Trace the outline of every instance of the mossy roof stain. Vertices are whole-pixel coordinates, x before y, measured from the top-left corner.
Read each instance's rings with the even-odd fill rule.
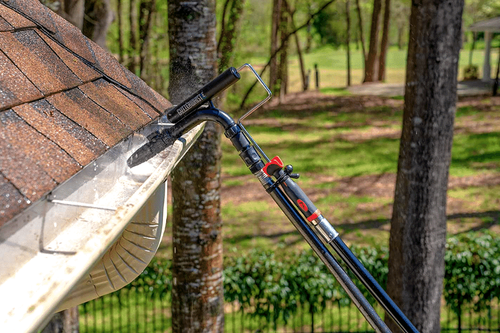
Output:
[[[118,63],[114,57],[82,34],[78,29],[41,4],[38,0],[0,0],[0,227],[104,153],[108,149],[161,115],[171,104],[139,78]]]

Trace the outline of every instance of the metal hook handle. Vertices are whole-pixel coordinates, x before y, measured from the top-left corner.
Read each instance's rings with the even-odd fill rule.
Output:
[[[250,64],[246,63],[236,70],[238,73],[246,67],[248,67],[253,73],[256,78],[268,93],[268,96],[263,100],[238,119],[237,123],[247,139],[248,139],[257,150],[263,159],[267,162],[271,161],[268,157],[260,147],[251,136],[245,128],[241,122],[270,99],[272,95],[271,91],[263,81],[262,79],[255,70]]]
[[[255,70],[250,64],[246,63],[239,68],[237,70],[238,73],[244,69],[246,67],[248,67],[253,73],[256,78],[268,93],[268,96],[263,100],[246,113],[238,119],[238,123],[241,124],[241,122],[256,110],[270,99],[272,95],[271,91],[263,81],[262,79]]]

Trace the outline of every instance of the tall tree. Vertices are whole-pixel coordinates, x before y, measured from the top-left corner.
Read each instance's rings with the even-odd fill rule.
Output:
[[[122,0],[117,0],[116,2],[117,8],[116,12],[117,14],[118,36],[118,48],[119,62],[123,64],[124,62],[124,50],[122,22],[123,21],[122,6]]]
[[[371,20],[370,37],[369,47],[365,69],[365,73],[364,82],[374,82],[377,78],[377,69],[378,65],[377,61],[378,57],[378,43],[380,23],[379,24],[381,9],[382,5],[381,0],[374,0],[373,3],[372,22]]]
[[[283,37],[284,40],[288,40],[288,39],[299,31],[306,27],[308,27],[315,17],[321,13],[330,5],[336,0],[327,0],[318,10],[311,14],[309,18],[307,19],[305,23],[294,29]],[[265,71],[270,65],[272,61],[277,55],[285,45],[281,45],[271,54],[269,59],[265,66],[261,70],[259,74],[261,78]],[[240,104],[240,108],[243,108],[250,94],[257,83],[257,81],[255,81],[246,92]]]
[[[219,72],[226,70],[231,64],[234,57],[234,50],[239,32],[240,24],[244,9],[245,0],[226,0],[223,12],[223,18],[221,24],[221,31],[219,41],[217,45],[217,50],[219,61]],[[228,16],[226,21],[226,15]]]
[[[288,87],[288,48],[289,44],[288,41],[289,37],[288,35],[290,27],[290,20],[289,9],[287,1],[283,0],[281,5],[280,22],[279,28],[280,44],[280,49],[279,53],[278,62],[277,79],[275,87],[275,92],[279,93],[279,97],[280,103],[283,101],[284,97],[287,93]]]
[[[271,57],[269,67],[270,71],[269,87],[274,93],[276,90],[276,86],[278,74],[278,58],[274,57],[279,47],[279,33],[281,20],[282,4],[282,0],[273,0],[273,8],[271,22]]]
[[[83,24],[82,32],[88,37],[94,41],[100,46],[105,49],[107,49],[106,42],[107,33],[114,17],[111,5],[109,0],[85,0],[85,18]]]
[[[346,21],[347,25],[346,34],[346,42],[347,62],[347,86],[351,86],[351,68],[350,47],[350,4],[349,0],[346,0]]]
[[[83,26],[84,14],[84,8],[85,0],[65,0],[61,2],[61,6],[63,11],[63,17],[74,25],[79,29],[82,30]]]
[[[62,1],[54,0],[41,0],[41,3],[49,8],[81,30],[83,25],[84,13],[84,8],[85,0],[60,0]]]
[[[384,10],[383,29],[381,42],[380,47],[379,65],[378,70],[378,81],[385,81],[386,75],[386,63],[387,53],[389,42],[389,28],[390,22],[391,4],[391,0],[385,0],[384,5]]]
[[[139,21],[140,22],[139,29],[139,37],[141,42],[139,48],[139,67],[140,77],[146,81],[146,59],[149,55],[148,48],[151,32],[154,13],[155,15],[156,0],[143,0],[140,2]]]
[[[308,88],[309,83],[309,79],[308,74],[306,74],[304,61],[302,52],[302,48],[300,42],[298,34],[294,34],[294,36],[296,47],[297,52],[299,60],[299,65],[301,74],[302,82],[302,88],[305,92]],[[290,11],[291,23],[291,27],[294,31],[295,29],[294,16],[294,12]]]
[[[362,50],[362,56],[363,64],[364,68],[366,68],[366,64],[367,58],[365,47],[364,30],[362,15],[360,4],[360,0],[356,0],[356,6],[358,17],[359,34]]]
[[[136,73],[137,66],[136,61],[137,39],[137,11],[136,0],[129,0],[129,59],[127,67],[131,72]]]
[[[222,242],[220,210],[220,129],[214,123],[207,123],[201,136],[193,147],[177,166],[172,175],[173,209],[173,254],[172,327],[174,332],[222,332],[224,325],[222,270]],[[170,0],[168,4],[169,30],[170,70],[169,95],[173,104],[179,103],[214,77],[217,71],[215,0],[197,0],[188,2],[181,0]]]
[[[412,0],[409,46],[408,50],[403,121],[393,213],[391,221],[390,242],[389,273],[387,288],[389,294],[420,332],[440,332],[440,311],[444,272],[444,261],[446,234],[446,197],[453,133],[453,125],[456,108],[457,70],[461,38],[462,15],[464,0]],[[386,321],[393,331],[397,329],[390,319],[386,315]]]

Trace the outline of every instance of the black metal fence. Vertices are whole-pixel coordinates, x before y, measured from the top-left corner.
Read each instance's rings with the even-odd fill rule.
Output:
[[[170,294],[153,294],[142,288],[123,289],[114,293],[84,304],[79,307],[80,321],[80,332],[84,333],[119,332],[171,332]],[[251,308],[242,308],[238,303],[230,303],[225,305],[225,332],[374,332],[356,308],[352,305],[343,305],[339,303],[328,303],[324,310],[319,312],[312,312],[307,304],[300,305],[297,312],[285,322],[281,317],[275,324],[263,317],[253,316]],[[441,317],[442,332],[500,332],[500,305],[496,298],[485,311],[475,312],[472,306],[463,306],[461,317],[446,307],[443,307]],[[378,307],[377,311],[382,314],[382,310]]]

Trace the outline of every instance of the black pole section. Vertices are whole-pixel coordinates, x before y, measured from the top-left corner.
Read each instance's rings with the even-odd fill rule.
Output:
[[[195,111],[203,104],[209,101],[214,96],[236,82],[240,79],[240,75],[234,67],[231,67],[218,76],[178,105],[168,110],[167,111],[167,118],[170,122],[175,123]]]
[[[328,268],[338,281],[363,315],[373,328],[378,332],[390,333],[391,332],[384,322],[365,298],[336,260],[314,232],[310,229],[300,214],[289,200],[284,194],[280,188],[274,188],[269,194],[303,237]]]
[[[330,244],[337,253],[369,291],[377,300],[381,304],[384,309],[405,333],[417,333],[419,332],[394,302],[380,286],[370,273],[366,269],[362,264],[341,239],[340,237],[336,237]]]
[[[225,128],[225,136],[230,140],[242,159],[250,170],[259,180],[263,186],[279,207],[324,263],[342,286],[366,319],[377,332],[386,333],[391,332],[386,325],[338,263],[330,252],[308,225],[300,213],[290,201],[281,188],[277,187],[272,178],[263,171],[264,164],[255,150],[243,133],[238,125],[226,120],[220,121],[219,122]]]

